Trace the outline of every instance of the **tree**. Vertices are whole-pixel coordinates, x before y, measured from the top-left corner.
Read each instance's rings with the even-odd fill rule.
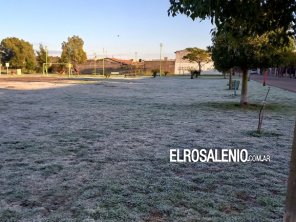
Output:
[[[71,63],[75,65],[80,64],[86,61],[87,57],[85,52],[83,48],[84,44],[84,41],[78,36],[74,36],[68,38],[68,41],[62,43],[62,49],[61,60],[65,63]]]
[[[281,42],[277,42],[278,38],[277,37],[278,33],[276,30],[267,32],[261,35],[247,36],[242,36],[243,41],[239,44],[235,44],[232,40],[232,36],[227,33],[223,33],[217,34],[213,36],[212,58],[214,62],[215,67],[220,71],[226,71],[234,67],[237,67],[241,69],[243,73],[242,89],[241,98],[241,104],[247,104],[248,102],[247,94],[248,88],[247,84],[248,74],[248,69],[255,68],[261,68],[265,69],[276,66],[280,63],[284,63],[284,58],[295,49],[294,42],[292,38],[288,38],[288,43]]]
[[[50,56],[49,58],[47,54],[47,50],[41,43],[39,46],[39,51],[36,51],[37,57],[36,55],[36,59],[38,66],[39,70],[43,71],[42,70],[43,68],[43,64],[46,63],[50,63]]]
[[[4,63],[8,62],[12,68],[19,68],[23,69],[24,68],[28,70],[34,70],[36,63],[33,47],[29,42],[24,41],[24,40],[13,37],[9,38],[6,38],[1,41],[1,45],[0,47],[2,52],[2,62]]]
[[[286,222],[292,222],[296,221],[296,123],[295,121],[294,138],[292,148],[291,160],[290,163],[290,169],[288,181],[288,187],[286,199],[286,207],[285,211],[284,220]]]
[[[283,36],[286,36],[287,32],[291,34],[295,34],[296,24],[295,12],[296,10],[296,4],[295,0],[287,0],[283,1],[275,0],[260,0],[239,1],[235,0],[221,1],[199,0],[170,0],[171,5],[168,11],[168,14],[174,16],[178,14],[184,14],[194,20],[198,18],[202,20],[210,18],[212,23],[216,25],[218,32],[222,31],[231,32],[238,27],[242,28],[244,29],[239,31],[244,35],[249,35],[255,33],[260,35],[266,32],[281,28]],[[224,24],[233,24],[228,27]]]
[[[265,33],[276,31],[274,34],[268,36],[267,40],[270,45],[274,44],[275,46],[280,47],[289,44],[289,36],[295,34],[296,24],[295,12],[296,8],[296,2],[293,0],[282,1],[274,0],[265,0],[237,1],[233,0],[227,1],[215,1],[193,0],[170,0],[171,6],[168,11],[169,15],[175,16],[179,13],[184,14],[192,18],[193,20],[197,18],[203,20],[207,18],[211,18],[212,23],[216,25],[216,29],[213,33],[214,36],[218,36],[223,35],[227,36],[228,44],[235,55],[240,57],[238,61],[243,72],[242,81],[241,104],[248,104],[247,93],[247,82],[248,78],[247,73],[249,67],[254,67],[253,60],[259,61],[259,57],[262,65],[265,58],[271,57],[269,56],[262,56],[264,51],[265,43],[261,46],[259,42],[259,44],[261,59],[258,54],[254,55],[254,48],[257,39],[265,38]],[[248,62],[243,59],[247,57],[249,62]]]
[[[196,62],[198,64],[199,68],[197,75],[201,73],[201,63],[206,63],[210,61],[210,55],[208,51],[206,50],[194,47],[195,48],[187,48],[188,54],[184,56],[183,55],[183,59],[186,59],[190,61],[191,62]],[[193,76],[191,73],[191,78],[193,78]]]

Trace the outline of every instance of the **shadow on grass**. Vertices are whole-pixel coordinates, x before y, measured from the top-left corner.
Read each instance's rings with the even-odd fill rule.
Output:
[[[268,131],[264,131],[260,133],[256,132],[258,131],[253,130],[251,131],[247,131],[247,135],[253,137],[277,137],[282,136],[284,135],[279,133]]]
[[[223,110],[240,110],[255,111],[259,111],[262,105],[262,103],[251,103],[247,105],[240,105],[239,103],[235,102],[203,102],[205,103],[201,103],[201,105],[206,107]],[[266,111],[279,112],[294,112],[295,110],[295,106],[285,104],[273,103],[268,103],[265,105],[265,109]]]

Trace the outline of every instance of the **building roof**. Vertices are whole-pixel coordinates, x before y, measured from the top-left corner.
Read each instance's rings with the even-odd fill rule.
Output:
[[[123,65],[131,65],[133,61],[131,60],[124,60],[115,58],[111,58],[108,57],[104,58],[104,60],[109,60],[119,63]],[[93,59],[89,59],[89,60],[86,61],[88,62],[94,62],[94,61]],[[103,58],[99,58],[101,59],[98,59],[95,61],[99,61],[103,60]]]
[[[128,65],[131,65],[133,61],[134,60],[125,60],[114,58],[105,58],[108,59],[113,60],[113,61]]]
[[[175,53],[186,52],[188,51],[185,49],[181,50],[175,51]]]

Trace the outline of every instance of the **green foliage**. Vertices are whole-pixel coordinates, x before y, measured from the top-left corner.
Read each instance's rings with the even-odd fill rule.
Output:
[[[198,63],[199,67],[199,71],[201,71],[201,63],[205,62],[206,63],[210,61],[210,55],[208,51],[206,50],[194,47],[195,48],[187,48],[188,54],[184,56],[183,55],[183,59],[186,59],[190,61],[190,62],[194,62]]]
[[[39,51],[36,51],[37,54],[36,59],[38,66],[38,67],[42,69],[44,63],[50,63],[50,56],[49,58],[46,51],[47,50],[41,43],[39,46]],[[47,58],[48,56],[47,60],[46,62],[46,56]]]
[[[210,60],[210,56],[208,51],[206,50],[194,47],[195,48],[187,48],[188,54],[183,57],[183,59],[187,59],[191,62],[198,62],[196,63],[203,62],[208,62]]]
[[[34,70],[36,63],[33,47],[29,42],[24,41],[24,40],[13,37],[9,38],[6,38],[1,41],[1,45],[0,47],[2,52],[2,59],[1,57],[3,63],[9,62],[10,63],[10,67],[15,68],[24,68],[28,70]]]
[[[269,67],[278,66],[283,63],[287,62],[286,55],[290,55],[295,48],[294,41],[290,38],[288,38],[288,44],[275,42],[278,38],[277,37],[278,32],[272,31],[265,33],[261,35],[249,36],[242,36],[240,44],[236,44],[236,41],[233,41],[232,36],[227,33],[223,33],[217,34],[213,37],[212,58],[214,62],[215,67],[220,71],[227,71],[231,68],[235,67],[239,67],[243,69],[247,69],[255,67],[267,68]]]
[[[62,43],[62,51],[61,58],[62,62],[67,63],[71,63],[77,65],[75,64],[80,64],[86,61],[87,57],[85,52],[83,48],[84,42],[79,36],[74,36],[76,35],[73,36],[68,38],[68,41]]]
[[[207,18],[211,18],[212,23],[216,25],[219,33],[221,31],[242,33],[244,35],[249,35],[255,33],[261,35],[267,31],[271,31],[282,27],[282,34],[285,35],[287,31],[291,32],[291,23],[296,24],[295,14],[296,8],[296,2],[292,0],[281,1],[277,0],[259,0],[239,1],[235,0],[223,1],[197,0],[170,0],[171,5],[168,11],[169,15],[175,16],[178,14],[184,14],[194,20],[197,18],[203,20]],[[225,24],[230,24],[232,25],[225,26]],[[295,24],[293,27],[295,33]]]

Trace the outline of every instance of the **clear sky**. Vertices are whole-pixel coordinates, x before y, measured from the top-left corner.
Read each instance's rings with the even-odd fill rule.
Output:
[[[0,39],[8,37],[18,37],[30,42],[34,47],[34,49],[38,49],[39,43],[46,45],[52,55],[60,55],[61,47],[61,42],[66,41],[69,36],[78,35],[84,40],[84,48],[87,53],[89,58],[93,58],[95,53],[99,57],[103,55],[103,49],[107,50],[107,56],[121,58],[134,58],[137,53],[137,58],[150,59],[159,57],[160,43],[163,43],[163,55],[174,59],[174,52],[189,47],[197,47],[204,48],[211,44],[211,38],[210,31],[213,27],[209,21],[193,21],[182,14],[175,17],[168,17],[167,12],[169,5],[169,0],[10,0],[8,1],[1,1],[2,9],[0,14],[1,26]]]

